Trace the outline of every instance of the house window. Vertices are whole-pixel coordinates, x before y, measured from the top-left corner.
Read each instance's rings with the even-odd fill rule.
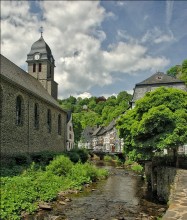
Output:
[[[51,133],[51,111],[52,110],[48,109],[47,114],[47,124],[48,132]]]
[[[71,139],[71,134],[69,134],[69,139]]]
[[[61,135],[61,115],[59,113],[58,118],[58,134]]]
[[[72,130],[70,125],[69,130],[71,131]]]
[[[37,103],[35,103],[34,110],[34,126],[37,130],[39,127],[39,107]]]
[[[39,63],[39,72],[43,71],[42,70],[42,65],[43,64]]]
[[[34,62],[33,67],[33,72],[36,72],[36,64]]]
[[[23,108],[22,105],[23,107],[23,102],[21,96],[18,96],[16,99],[16,125],[22,125],[23,123]]]

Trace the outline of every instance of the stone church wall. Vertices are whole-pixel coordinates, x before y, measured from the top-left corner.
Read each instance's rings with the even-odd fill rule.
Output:
[[[29,93],[25,90],[18,86],[8,82],[4,80],[1,80],[1,112],[0,139],[1,151],[2,155],[12,155],[22,153],[29,153],[46,151],[59,152],[63,151],[66,146],[66,141],[67,127],[66,123],[67,115],[64,111],[59,108],[52,105],[44,100]],[[22,98],[24,107],[23,118],[23,125],[16,125],[16,99],[19,94]],[[34,108],[36,102],[39,107],[39,127],[37,130],[34,125]],[[48,132],[47,121],[47,111],[49,108],[51,111],[51,133]],[[58,134],[58,115],[61,114],[62,123],[61,126],[61,135]]]

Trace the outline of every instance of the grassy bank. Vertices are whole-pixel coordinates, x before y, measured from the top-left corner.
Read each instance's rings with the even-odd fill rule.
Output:
[[[41,169],[34,163],[27,169],[23,171],[23,173],[19,175],[11,177],[1,177],[1,219],[12,220],[16,219],[20,219],[23,212],[32,213],[37,210],[39,202],[44,201],[50,201],[54,200],[57,196],[58,192],[67,190],[68,189],[80,189],[83,184],[98,180],[103,178],[108,175],[107,170],[99,169],[88,163],[83,164],[79,162],[75,164],[67,157],[63,155],[60,155],[55,157],[45,168]]]

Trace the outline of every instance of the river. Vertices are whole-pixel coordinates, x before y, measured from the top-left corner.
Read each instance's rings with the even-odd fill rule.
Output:
[[[165,212],[166,208],[166,205],[158,204],[148,200],[150,199],[146,195],[146,189],[143,181],[141,176],[137,175],[132,172],[125,171],[124,169],[119,169],[112,167],[104,166],[110,171],[110,175],[107,179],[91,185],[81,192],[76,194],[71,194],[67,195],[69,201],[63,204],[58,201],[53,203],[53,209],[50,211],[42,211],[33,217],[28,219],[41,220],[59,220],[63,219],[70,220],[126,220],[156,220],[158,216]]]

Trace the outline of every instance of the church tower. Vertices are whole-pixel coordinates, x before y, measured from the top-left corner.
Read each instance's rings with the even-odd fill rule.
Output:
[[[39,40],[34,43],[31,47],[31,50],[27,56],[28,69],[28,73],[34,77],[41,82],[41,83],[48,92],[53,98],[57,99],[58,88],[58,84],[54,81],[54,73],[55,61],[51,52],[51,50],[47,44],[44,40],[42,34],[42,30],[41,32],[41,36]]]

